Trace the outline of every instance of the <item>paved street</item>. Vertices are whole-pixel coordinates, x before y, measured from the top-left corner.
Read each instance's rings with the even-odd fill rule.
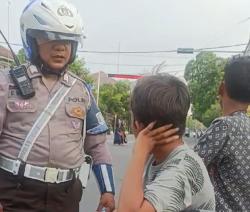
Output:
[[[133,145],[134,140],[132,135],[128,135],[128,144],[119,146],[120,145],[113,145],[113,137],[109,136],[108,140],[108,144],[113,157],[113,169],[115,174],[115,178],[116,192],[118,194],[120,189],[121,184],[127,164],[130,157]],[[94,175],[91,172],[91,179],[89,180],[87,189],[84,192],[81,203],[81,212],[95,212],[96,210],[97,205],[99,201],[99,192],[96,184]],[[194,146],[194,139],[186,138],[185,141],[190,147]],[[116,195],[116,199],[117,197],[118,195]]]

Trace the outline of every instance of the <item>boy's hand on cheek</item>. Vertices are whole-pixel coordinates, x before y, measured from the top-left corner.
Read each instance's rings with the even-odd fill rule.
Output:
[[[155,129],[153,129],[155,122],[152,122],[138,134],[135,145],[135,147],[134,151],[136,152],[140,152],[143,154],[150,154],[155,146],[164,144],[169,143],[178,139],[179,139],[179,136],[177,135],[176,134],[179,129],[177,128],[170,128],[174,125],[171,124],[163,126]]]

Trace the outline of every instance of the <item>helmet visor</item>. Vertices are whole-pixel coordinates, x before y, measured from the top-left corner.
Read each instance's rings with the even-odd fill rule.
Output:
[[[70,34],[55,32],[43,31],[39,30],[35,30],[29,29],[27,32],[28,35],[36,39],[41,39],[49,41],[61,40],[74,41],[75,41],[81,44],[82,46],[83,40],[83,35]]]

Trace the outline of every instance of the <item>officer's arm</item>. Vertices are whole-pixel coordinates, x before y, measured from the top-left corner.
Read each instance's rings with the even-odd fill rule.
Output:
[[[86,154],[92,155],[93,163],[92,169],[96,177],[99,187],[101,193],[115,193],[114,190],[114,184],[112,167],[111,162],[111,156],[106,144],[106,133],[102,133],[104,134],[93,135],[89,135],[87,134],[85,141],[85,146],[84,144]]]
[[[107,147],[106,140],[106,132],[108,128],[99,109],[98,108],[92,95],[91,97],[91,105],[88,111],[86,119],[86,136],[84,146],[85,153],[91,155],[93,160],[93,164],[92,168],[97,180],[99,187],[101,193],[115,193],[113,175],[112,167],[111,162],[111,155]]]
[[[1,136],[3,125],[5,120],[6,114],[6,107],[8,95],[8,82],[2,71],[0,71],[0,134]]]

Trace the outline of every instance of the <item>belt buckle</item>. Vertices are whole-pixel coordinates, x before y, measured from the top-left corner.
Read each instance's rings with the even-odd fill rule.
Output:
[[[13,167],[13,175],[18,175],[20,167],[22,162],[20,160],[16,160],[15,162],[14,160]]]
[[[48,168],[46,169],[45,178],[45,182],[51,183],[55,183],[57,182],[58,170],[59,169],[53,168]]]

